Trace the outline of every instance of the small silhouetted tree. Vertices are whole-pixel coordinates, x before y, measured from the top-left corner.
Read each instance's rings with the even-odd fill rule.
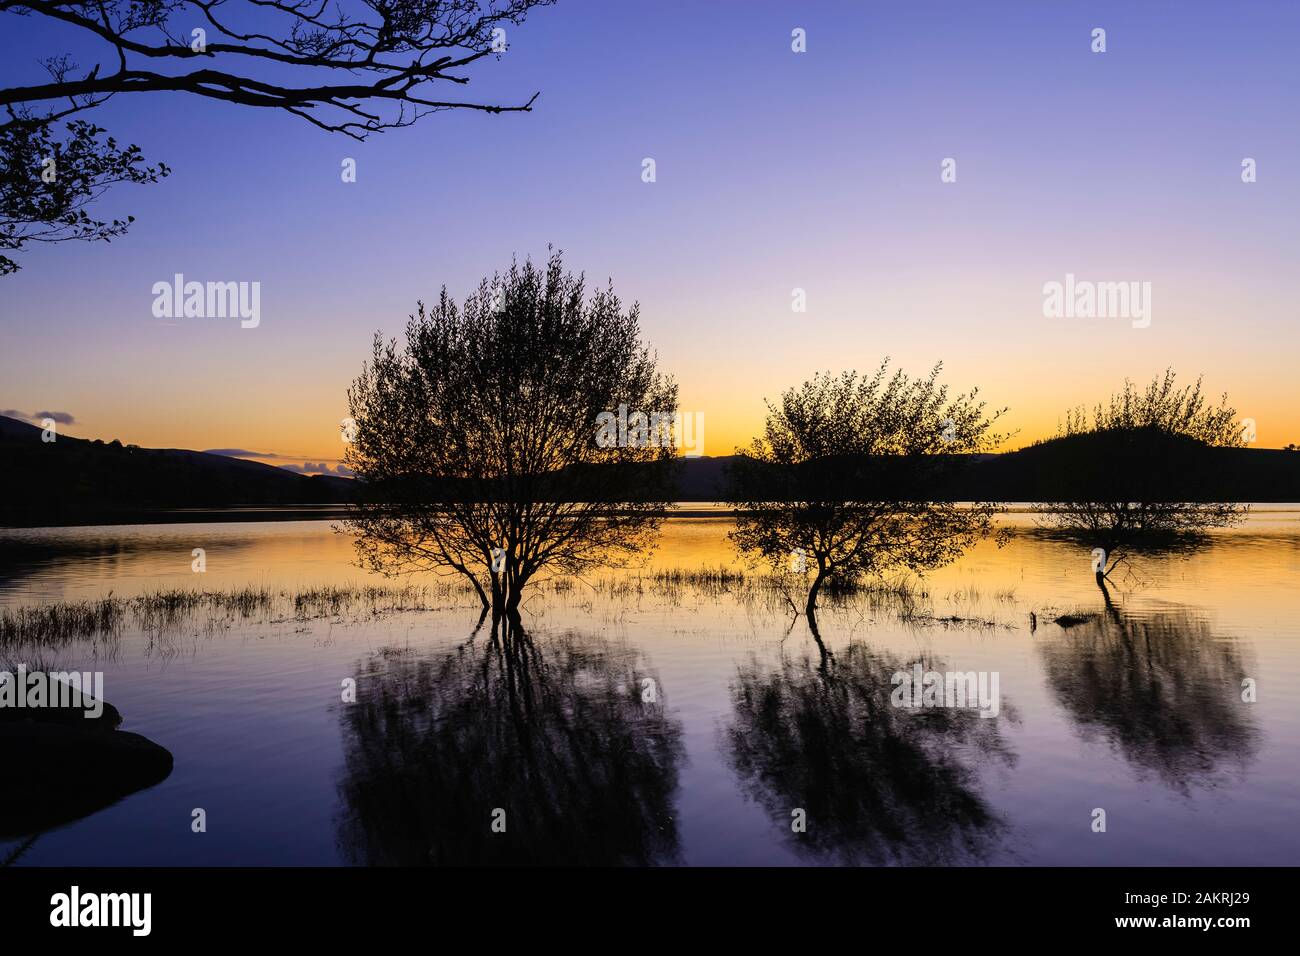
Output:
[[[1069,440],[1069,456],[1059,477],[1066,491],[1066,500],[1046,503],[1045,525],[1069,534],[1102,553],[1093,556],[1097,581],[1105,591],[1105,581],[1112,571],[1138,551],[1184,549],[1207,530],[1240,522],[1249,506],[1215,500],[1220,475],[1206,453],[1209,448],[1238,448],[1246,444],[1241,423],[1223,395],[1218,405],[1211,405],[1202,393],[1201,380],[1179,389],[1174,371],[1167,370],[1140,393],[1128,380],[1123,390],[1095,408],[1091,416],[1083,408],[1069,412],[1057,438]]]
[[[783,395],[779,404],[770,403],[764,434],[739,453],[729,472],[729,496],[740,512],[731,539],[742,553],[782,569],[795,560],[811,579],[804,608],[812,625],[819,594],[826,583],[853,584],[859,577],[901,570],[921,573],[951,562],[978,540],[994,532],[992,503],[959,504],[944,498],[953,476],[974,454],[991,450],[1006,437],[991,431],[1002,411],[987,415],[976,391],[950,398],[947,386],[939,384],[940,363],[926,377],[910,378],[900,370],[889,375],[887,358],[872,376],[822,374]]]
[[[740,665],[731,683],[732,719],[723,732],[723,750],[735,769],[743,790],[765,810],[798,852],[847,864],[944,864],[985,858],[1007,826],[982,792],[980,772],[991,764],[1013,765],[1017,758],[1003,733],[1004,722],[1019,722],[1009,701],[999,719],[984,719],[974,710],[941,707],[913,710],[892,704],[896,676],[920,662],[928,670],[943,670],[946,665],[938,659],[907,660],[852,642],[836,660],[784,657],[774,666],[754,659]],[[804,808],[810,822],[806,832],[794,836],[790,826],[793,807]]]
[[[65,137],[55,133],[49,124],[36,122],[11,122],[0,126],[0,277],[18,271],[20,265],[2,252],[20,250],[28,244],[73,241],[110,241],[126,233],[134,217],[105,220],[92,217],[86,209],[108,189],[120,183],[155,183],[171,173],[167,165],[147,166],[138,145],[121,148],[113,137],[106,137],[104,130],[80,119],[68,123]]]
[[[1242,772],[1256,758],[1261,740],[1250,705],[1243,705],[1241,693],[1248,670],[1238,643],[1229,635],[1215,631],[1200,615],[1186,608],[1131,615],[1120,612],[1084,616],[1052,637],[1034,642],[1042,659],[1049,689],[1085,739],[1104,739],[1144,775],[1149,772],[1183,794],[1195,787],[1212,788],[1233,772]]]
[[[671,427],[650,427],[646,419],[655,413],[670,422],[677,409],[676,384],[659,374],[655,357],[641,341],[637,305],[625,310],[611,287],[588,294],[582,277],[564,272],[558,251],[541,270],[529,262],[486,280],[458,308],[444,288],[436,305],[409,318],[404,347],[376,336],[372,356],[348,393],[355,432],[344,461],[358,477],[363,495],[344,528],[355,532],[362,563],[387,574],[423,570],[464,575],[493,613],[516,610],[526,584],[541,570],[577,574],[592,568],[626,565],[649,548],[674,490],[675,436]],[[623,404],[629,409],[627,427],[614,436],[604,426]]]

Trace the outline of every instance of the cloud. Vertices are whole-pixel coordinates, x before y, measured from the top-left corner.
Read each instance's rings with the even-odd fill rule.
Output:
[[[33,420],[43,420],[47,418],[52,419],[57,423],[67,425],[76,424],[75,418],[71,413],[56,411],[38,411],[32,416]]]
[[[261,458],[274,459],[282,456],[272,453],[263,453],[244,449],[232,448],[227,449],[205,449],[203,453],[239,458]]]
[[[282,469],[299,474],[310,475],[318,474],[342,477],[355,477],[354,472],[346,466],[341,464],[333,466],[327,461],[316,462],[306,461],[302,464],[288,463],[277,465]],[[248,458],[278,460],[292,459],[296,456],[273,453],[266,453],[236,448],[208,449],[203,453],[236,458]]]
[[[340,464],[334,469],[326,462],[315,463],[308,461],[301,465],[289,464],[278,466],[287,470],[302,474],[314,474],[331,475],[341,477],[354,477],[354,472],[347,466]]]
[[[0,415],[2,416],[28,422],[43,422],[46,418],[51,419],[58,424],[69,425],[76,424],[76,420],[71,413],[55,411],[41,411],[31,414],[15,409],[2,409]]]

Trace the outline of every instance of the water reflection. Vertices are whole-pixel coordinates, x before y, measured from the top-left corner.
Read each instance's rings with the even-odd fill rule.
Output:
[[[250,522],[174,524],[38,529],[0,529],[0,603],[44,601],[79,597],[96,598],[112,592],[120,596],[136,594],[169,581],[184,587],[242,587],[260,581],[327,583],[353,583],[360,574],[351,564],[352,546],[331,532],[329,523],[321,521]],[[207,571],[200,577],[193,569],[193,548],[202,547],[206,553]]]
[[[1116,610],[1069,620],[1057,636],[1038,645],[1055,699],[1068,711],[1084,739],[1104,739],[1144,776],[1152,775],[1177,791],[1216,786],[1228,770],[1242,771],[1255,756],[1260,739],[1247,703],[1242,702],[1242,680],[1247,677],[1236,643],[1214,633],[1205,620],[1185,608],[1136,616]]]
[[[84,574],[105,581],[111,581],[122,562],[131,556],[134,550],[122,541],[109,538],[38,536],[20,536],[0,531],[0,596],[9,591],[16,592],[28,585],[30,579],[38,580],[63,566],[75,566]]]
[[[114,637],[0,647],[0,667],[39,656],[45,669],[101,669],[132,730],[169,747],[183,773],[77,822],[75,835],[43,835],[17,861],[34,865],[192,862],[195,836],[157,808],[219,805],[238,839],[221,843],[222,863],[429,862],[436,846],[443,860],[672,860],[735,863],[860,860],[1092,863],[1286,865],[1300,860],[1300,834],[1292,824],[1300,769],[1298,693],[1300,528],[1294,511],[1218,535],[1194,562],[1153,560],[1141,568],[1140,588],[1121,578],[1112,593],[1130,626],[1091,617],[1064,631],[1044,622],[1066,608],[1106,614],[1084,551],[1025,530],[1000,551],[990,543],[930,577],[926,601],[909,617],[863,600],[823,615],[827,643],[837,656],[825,673],[802,619],[784,645],[793,660],[777,661],[788,608],[723,576],[728,520],[669,520],[651,570],[549,590],[530,607],[548,622],[526,656],[513,643],[490,652],[490,626],[454,655],[473,623],[457,595],[433,591],[427,609],[370,614],[368,604],[299,616],[294,598],[308,589],[397,584],[358,577],[350,545],[321,522],[0,532],[0,609],[186,591],[228,594],[253,587],[275,592],[274,607],[245,616],[206,601],[176,626],[158,632],[131,611]],[[1021,761],[982,753],[955,734],[912,727],[888,708],[891,670],[911,662],[919,642],[951,662],[1002,670],[1002,690],[1018,704],[1024,731],[996,720]],[[1101,849],[1067,805],[1082,780],[1125,795],[1126,827],[1142,837],[1130,850]],[[648,659],[670,680],[672,725],[657,723],[639,712],[636,679],[653,675]],[[353,673],[361,681],[361,703],[326,711],[321,688]],[[874,652],[898,655],[873,667],[842,647],[850,628]],[[532,789],[564,795],[536,801],[539,841],[524,847]],[[1259,677],[1264,695],[1258,708],[1240,703],[1240,678]],[[510,809],[507,834],[491,836],[488,815],[495,806]],[[590,639],[602,626],[615,627],[633,649]],[[791,808],[809,810],[809,833],[791,833]],[[170,641],[186,654],[164,668],[155,654]],[[207,574],[191,573],[191,548],[207,548]],[[629,685],[628,700],[607,701],[606,680]],[[734,759],[742,753],[751,768],[742,787]],[[642,789],[609,784],[619,768]],[[1017,625],[987,629],[961,623],[985,619]],[[67,793],[86,791],[85,770],[75,779]],[[4,548],[21,537],[34,548]],[[0,838],[0,863],[13,847]]]
[[[492,627],[449,652],[430,658],[397,648],[382,650],[367,660],[359,677],[357,703],[342,705],[344,756],[340,842],[349,862],[373,865],[464,864],[644,864],[674,862],[680,855],[674,803],[683,751],[681,724],[666,714],[662,686],[635,649],[573,632],[533,640],[516,621]],[[505,833],[492,832],[493,810],[505,810]]]
[[[1015,720],[1014,711],[1005,701],[999,718],[981,718],[976,711],[947,708],[906,709],[891,705],[892,677],[897,671],[910,671],[914,662],[855,643],[837,652],[783,659],[773,668],[753,659],[739,667],[732,685],[733,721],[724,732],[724,748],[746,791],[766,810],[791,845],[805,855],[850,864],[937,864],[986,855],[1004,825],[980,793],[979,769],[986,764],[1014,765],[1015,757],[999,731],[1000,720]],[[792,833],[792,809],[807,810],[807,832]],[[921,660],[925,670],[944,670],[942,661]]]

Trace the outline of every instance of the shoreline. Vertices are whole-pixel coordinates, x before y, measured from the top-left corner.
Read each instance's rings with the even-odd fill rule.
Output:
[[[347,505],[304,504],[300,505],[249,505],[207,508],[149,509],[134,511],[71,513],[52,515],[55,520],[23,521],[0,511],[0,531],[145,525],[278,522],[340,520],[347,516]],[[734,518],[739,510],[725,504],[705,502],[682,502],[667,513],[664,520],[687,519]],[[1231,503],[1247,505],[1255,512],[1300,512],[1300,501],[1237,501]],[[1049,511],[1040,502],[998,502],[1005,514],[1033,514]]]

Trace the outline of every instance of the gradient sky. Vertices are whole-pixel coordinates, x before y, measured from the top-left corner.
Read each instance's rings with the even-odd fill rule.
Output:
[[[23,272],[0,281],[0,408],[66,410],[78,420],[67,432],[152,446],[248,449],[315,461],[338,459],[346,392],[377,330],[397,335],[418,299],[432,300],[443,283],[459,299],[484,275],[555,243],[573,268],[641,303],[643,331],[679,384],[683,409],[705,412],[707,454],[728,454],[761,427],[764,400],[824,369],[873,368],[885,354],[917,374],[941,358],[954,388],[978,387],[993,406],[1008,406],[1013,448],[1052,433],[1065,410],[1172,367],[1256,420],[1261,447],[1300,442],[1300,125],[1300,5],[1276,2],[767,3],[563,0],[510,32],[511,50],[498,62],[481,62],[465,95],[516,103],[541,90],[533,113],[497,116],[448,112],[358,144],[292,117],[175,95],[118,97],[94,119],[176,171],[162,185],[118,188],[100,206],[101,215],[136,214],[130,235],[109,245],[60,245],[22,255]],[[154,319],[150,287],[179,271],[188,279],[262,282],[261,327],[245,330],[233,319]],[[1152,326],[1135,330],[1126,319],[1044,319],[1042,286],[1069,273],[1083,279],[1152,282]],[[4,16],[0,82],[38,82],[34,57],[66,48],[58,30]],[[1258,183],[1240,182],[1242,157],[1257,159]],[[790,52],[792,28],[807,29],[808,53]],[[358,182],[340,182],[342,158],[357,158]],[[942,158],[957,159],[958,182],[940,183]],[[1090,30],[1107,29],[1107,53],[1090,52]],[[642,157],[656,159],[658,182],[641,182]],[[792,288],[806,289],[808,312],[791,312]]]

